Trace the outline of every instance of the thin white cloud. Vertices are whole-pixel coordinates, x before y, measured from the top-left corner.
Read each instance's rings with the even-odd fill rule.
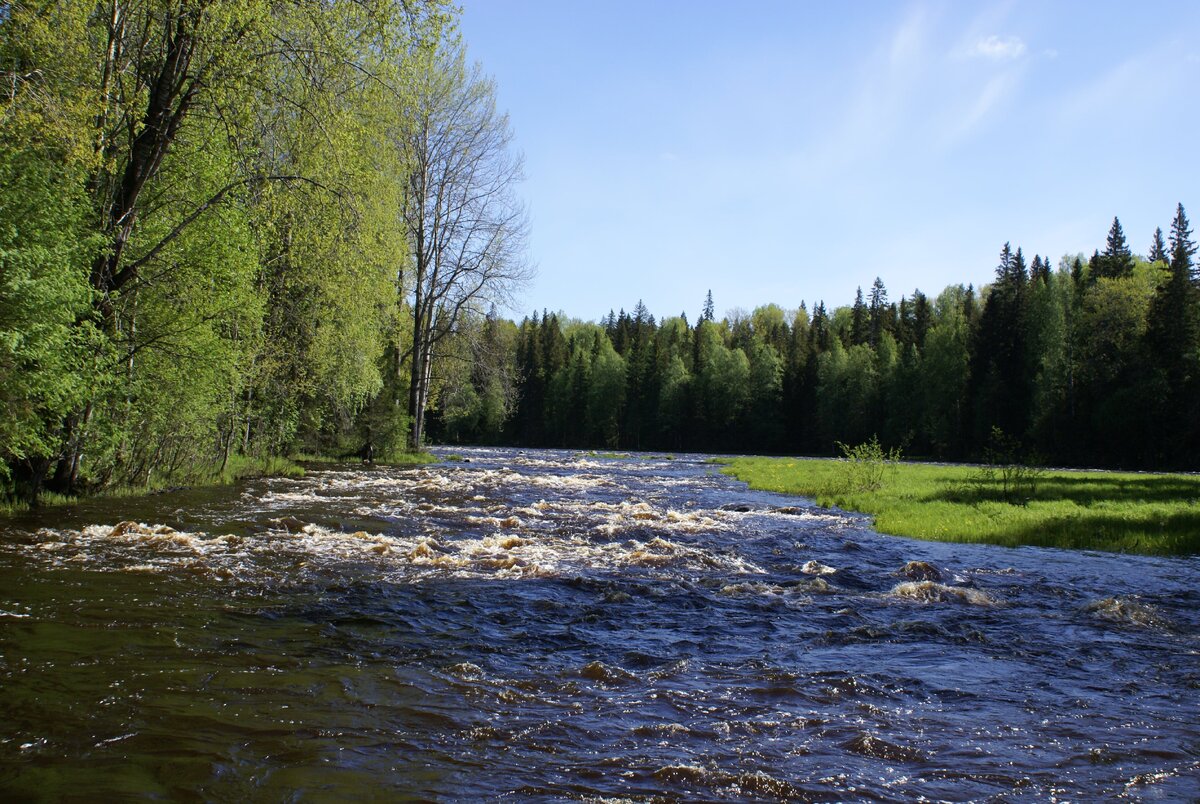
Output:
[[[986,121],[993,111],[1007,101],[1016,91],[1021,81],[1023,71],[1018,68],[1001,73],[989,79],[970,104],[960,112],[961,116],[946,132],[942,140],[943,147],[951,145],[964,138]]]
[[[1074,127],[1118,107],[1128,119],[1139,119],[1141,115],[1152,114],[1157,104],[1162,103],[1170,91],[1171,83],[1164,71],[1165,62],[1156,49],[1126,59],[1089,83],[1079,87],[1071,94],[1059,99],[1055,108],[1062,127]]]
[[[1026,44],[1018,37],[1014,36],[1002,37],[995,35],[991,35],[976,41],[967,51],[968,56],[983,58],[999,61],[1006,61],[1018,59],[1026,52]]]
[[[788,161],[790,177],[806,182],[817,182],[844,175],[846,171],[869,162],[888,149],[889,144],[911,114],[913,95],[920,87],[928,68],[930,49],[929,42],[936,20],[923,4],[910,7],[890,34],[865,50],[865,56],[857,63],[859,78],[856,84],[849,87],[841,101],[828,115],[831,124],[823,128],[814,140],[792,154]]]

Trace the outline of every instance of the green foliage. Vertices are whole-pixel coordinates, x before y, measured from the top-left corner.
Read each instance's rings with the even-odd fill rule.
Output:
[[[86,279],[88,258],[98,242],[86,229],[87,208],[73,171],[54,166],[30,150],[19,150],[6,146],[0,146],[0,258],[0,403],[6,413],[0,417],[0,459],[8,463],[58,453],[61,418],[84,403],[104,364],[103,346],[89,316],[91,295]]]
[[[408,242],[399,214],[410,158],[396,142],[413,123],[407,98],[413,68],[448,34],[451,11],[443,1],[291,4],[218,0],[198,6],[152,3],[122,5],[120,17],[83,3],[5,4],[0,25],[0,61],[10,70],[0,105],[0,390],[7,415],[0,422],[0,482],[35,497],[44,482],[61,489],[140,487],[234,476],[249,466],[285,471],[276,457],[304,444],[336,453],[370,444],[384,455],[395,449],[388,433],[405,420],[390,403],[403,391],[388,373],[407,335],[399,308]]]
[[[994,427],[983,455],[984,464],[969,478],[969,484],[977,499],[996,499],[1009,504],[1027,505],[1037,495],[1039,483],[1045,474],[1045,470],[1040,467],[1036,458],[1028,454],[1017,439],[1005,433],[999,427]]]
[[[852,446],[837,441],[837,446],[842,455],[839,471],[828,490],[831,495],[852,494],[867,492],[877,492],[883,489],[888,477],[895,474],[901,455],[899,448],[883,449],[876,436],[872,435],[870,439],[858,445]]]
[[[0,61],[8,72],[0,102],[0,488],[4,494],[171,483],[299,452],[406,460],[405,431],[419,444],[427,407],[434,437],[449,441],[634,449],[743,450],[827,453],[832,444],[896,443],[912,454],[983,458],[994,426],[1065,464],[1195,467],[1200,450],[1200,304],[1191,227],[1180,204],[1166,244],[1157,232],[1148,262],[1132,254],[1117,219],[1092,259],[1063,258],[1058,272],[1005,243],[994,282],[985,289],[948,287],[933,304],[919,290],[891,304],[881,277],[850,306],[789,310],[773,303],[717,321],[710,293],[696,327],[681,316],[657,322],[642,303],[595,326],[544,313],[518,324],[497,319],[482,288],[509,288],[524,275],[519,253],[524,217],[503,182],[468,192],[462,181],[513,179],[519,172],[492,83],[469,66],[443,0],[288,3],[216,1],[202,4],[126,3],[122,26],[87,3],[5,3],[0,31]],[[997,467],[998,505],[1040,505],[1044,490]],[[429,222],[476,221],[443,237],[417,237],[426,213],[437,208]],[[420,195],[412,181],[440,165],[441,191]],[[874,481],[852,481],[846,494],[865,494]],[[456,170],[468,152],[484,170]]]
[[[683,318],[666,319],[657,328],[642,304],[631,315],[610,313],[584,344],[565,345],[581,329],[552,315],[524,320],[512,363],[518,376],[515,409],[505,437],[519,444],[567,446],[615,444],[621,448],[823,454],[836,442],[861,443],[873,434],[911,454],[955,460],[983,460],[992,428],[997,426],[1061,465],[1156,466],[1169,454],[1173,464],[1192,467],[1200,447],[1200,342],[1200,303],[1192,282],[1190,229],[1181,211],[1172,227],[1172,243],[1179,242],[1177,270],[1131,255],[1116,276],[1102,276],[1099,251],[1086,269],[1079,258],[1064,256],[1054,272],[1049,259],[1034,255],[1031,272],[1021,249],[1004,244],[994,283],[977,293],[973,287],[949,286],[932,303],[919,289],[896,305],[888,303],[881,279],[873,285],[871,303],[861,300],[857,336],[854,306],[839,307],[830,318],[823,303],[789,312],[773,304],[689,327]],[[601,432],[587,425],[587,401],[594,392],[591,358],[597,337],[608,342],[626,365],[623,393],[608,389],[623,409],[614,426]],[[1123,261],[1126,247],[1114,236],[1110,256]]]

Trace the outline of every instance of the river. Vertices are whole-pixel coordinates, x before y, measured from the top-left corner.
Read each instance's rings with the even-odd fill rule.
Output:
[[[136,797],[219,800],[664,800],[1181,800],[1200,795],[1200,560],[919,542],[876,534],[866,518],[747,488],[696,456],[595,457],[566,452],[468,449],[461,460],[414,468],[339,466],[227,488],[88,502],[0,521],[0,798],[106,800]]]

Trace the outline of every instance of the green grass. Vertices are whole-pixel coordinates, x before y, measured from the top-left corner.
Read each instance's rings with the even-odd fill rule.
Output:
[[[381,465],[394,466],[422,465],[436,463],[441,459],[431,453],[423,452],[401,452],[388,455],[383,459],[378,460],[374,463]]]
[[[613,460],[625,460],[632,459],[632,454],[625,452],[605,452],[589,451],[584,453],[580,453],[578,457]]]
[[[175,488],[229,485],[244,479],[269,476],[302,477],[305,473],[305,469],[292,459],[279,457],[260,458],[251,456],[231,455],[223,471],[219,462],[166,478],[153,477],[150,483],[136,486],[122,485],[110,486],[85,493],[85,497],[117,499],[140,496]],[[52,492],[44,492],[39,496],[38,507],[50,507],[75,503],[81,498]],[[9,497],[0,497],[0,514],[13,514],[29,510],[29,502]]]
[[[724,472],[748,483],[752,488],[812,497],[820,504],[873,515],[879,532],[929,540],[1084,549],[1164,555],[1200,554],[1200,476],[1070,471],[1047,471],[1038,478],[1035,491],[1023,505],[1003,501],[996,479],[983,478],[977,467],[901,463],[889,471],[879,491],[837,491],[846,463],[828,459],[751,458],[723,458]]]
[[[288,458],[274,457],[263,458],[236,455],[230,457],[223,473],[218,465],[207,472],[200,473],[189,479],[188,485],[217,485],[233,483],[243,479],[268,476],[302,477],[306,472],[298,463]]]
[[[402,451],[378,456],[374,461],[375,465],[392,466],[422,465],[436,462],[440,460],[433,454],[426,452],[415,452]],[[302,463],[317,464],[343,464],[359,462],[360,458],[352,455],[348,457],[315,453],[296,453],[290,456],[290,460]]]

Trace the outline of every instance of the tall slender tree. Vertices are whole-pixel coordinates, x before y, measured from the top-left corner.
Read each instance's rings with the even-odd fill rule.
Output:
[[[1169,263],[1170,259],[1164,239],[1161,227],[1156,227],[1152,242],[1151,248],[1147,256],[1147,260],[1151,262],[1161,262],[1165,264]]]
[[[851,322],[849,336],[851,345],[865,344],[868,340],[870,333],[868,309],[864,301],[862,290],[858,286],[856,296],[851,312]]]
[[[412,166],[402,213],[411,243],[410,275],[405,278],[412,329],[412,344],[404,355],[409,369],[408,412],[411,423],[409,447],[418,450],[424,442],[424,416],[428,407],[437,349],[467,314],[481,314],[495,302],[507,302],[511,292],[531,275],[524,253],[527,224],[525,211],[512,192],[522,175],[522,159],[513,153],[508,118],[496,109],[494,82],[484,76],[478,65],[468,65],[461,43],[438,52],[418,75],[411,133],[404,144]]]
[[[889,307],[888,302],[887,291],[881,278],[877,277],[874,281],[870,292],[868,309],[869,315],[869,342],[873,348],[877,347],[880,341],[881,334],[887,329]]]
[[[1116,278],[1126,277],[1132,275],[1133,265],[1132,255],[1118,217],[1114,217],[1113,222],[1107,237],[1105,250],[1100,254],[1093,267],[1094,279],[1103,277]]]

